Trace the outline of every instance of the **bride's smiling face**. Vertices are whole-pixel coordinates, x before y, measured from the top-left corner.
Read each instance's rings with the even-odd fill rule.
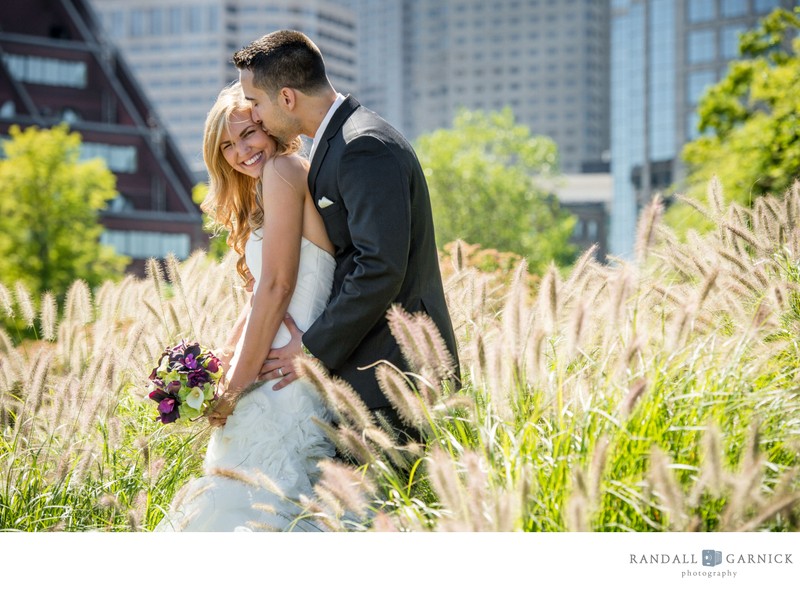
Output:
[[[236,171],[255,178],[260,178],[265,161],[276,152],[277,147],[275,141],[262,129],[260,125],[253,122],[249,111],[236,111],[231,116],[228,122],[227,129],[223,129],[220,141],[220,151],[227,162]]]

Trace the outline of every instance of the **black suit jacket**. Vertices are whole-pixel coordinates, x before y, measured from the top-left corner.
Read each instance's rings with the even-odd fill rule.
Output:
[[[458,372],[456,343],[442,285],[427,183],[415,153],[404,137],[379,116],[363,107],[353,97],[348,97],[332,117],[316,150],[309,171],[309,188],[335,248],[336,268],[331,298],[325,310],[304,335],[303,342],[331,371],[351,384],[370,409],[389,405],[375,378],[375,368],[361,369],[380,360],[387,360],[405,371],[408,367],[388,327],[385,314],[394,302],[410,312],[424,311],[435,322],[454,358]],[[324,198],[332,204],[325,207],[319,202]]]

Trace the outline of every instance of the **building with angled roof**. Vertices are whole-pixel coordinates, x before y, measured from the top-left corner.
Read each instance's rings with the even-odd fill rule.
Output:
[[[27,2],[0,2],[0,135],[7,136],[11,125],[49,127],[65,122],[83,137],[82,158],[101,157],[117,178],[118,195],[100,215],[105,229],[102,240],[134,260],[128,270],[140,274],[148,257],[162,258],[170,252],[183,259],[196,249],[208,247],[208,235],[203,231],[201,213],[192,200],[193,176],[180,152],[118,50],[101,34],[98,21],[86,0],[28,0]]]

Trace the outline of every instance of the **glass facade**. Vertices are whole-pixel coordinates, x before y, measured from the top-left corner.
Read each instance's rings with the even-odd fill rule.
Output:
[[[697,106],[705,92],[725,74],[729,61],[738,57],[738,41],[741,33],[754,27],[762,16],[780,6],[789,9],[800,4],[798,0],[611,0],[612,11],[611,80],[611,167],[614,185],[609,252],[623,258],[632,256],[639,205],[650,201],[647,193],[667,188],[673,184],[679,189],[685,171],[679,157],[684,145],[699,136]]]
[[[676,141],[675,137],[676,113],[675,99],[676,51],[674,41],[675,19],[674,0],[655,0],[650,4],[649,15],[650,44],[648,69],[649,81],[649,100],[648,119],[649,141],[649,156],[651,160],[663,160],[673,157]]]
[[[165,233],[146,231],[135,231],[105,230],[101,236],[101,244],[112,246],[117,252],[131,257],[135,259],[164,258],[171,253],[179,259],[186,259],[190,253],[190,238],[188,234],[178,233]]]
[[[612,174],[614,186],[614,196],[611,214],[611,230],[609,238],[609,251],[617,256],[632,257],[636,222],[638,216],[635,189],[631,182],[631,172],[636,166],[640,166],[645,152],[644,124],[645,54],[645,7],[642,2],[617,0],[614,3],[615,11],[612,23],[611,74],[612,101],[611,118]]]

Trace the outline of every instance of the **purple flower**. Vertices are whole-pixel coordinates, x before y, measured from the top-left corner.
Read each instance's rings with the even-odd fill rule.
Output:
[[[167,396],[167,393],[160,389],[157,389],[149,393],[148,397],[158,402],[159,402],[164,399],[163,398]]]
[[[211,355],[209,357],[208,363],[206,364],[206,368],[209,372],[214,373],[218,371],[219,367],[219,360],[215,356]]]
[[[181,381],[175,380],[166,385],[165,389],[168,393],[173,395],[177,395],[181,387]]]
[[[191,370],[197,369],[198,365],[196,358],[193,354],[187,354],[184,359],[184,363],[185,367]]]
[[[201,386],[210,381],[208,374],[204,369],[201,368],[196,370],[189,372],[187,382],[189,387]]]
[[[163,424],[174,422],[180,417],[179,408],[179,402],[176,397],[169,395],[160,402],[158,406],[158,410],[160,414],[160,419]]]
[[[174,422],[180,417],[179,408],[180,403],[176,396],[165,392],[157,388],[149,394],[149,397],[158,403],[158,410],[160,415],[160,419],[163,424]]]

